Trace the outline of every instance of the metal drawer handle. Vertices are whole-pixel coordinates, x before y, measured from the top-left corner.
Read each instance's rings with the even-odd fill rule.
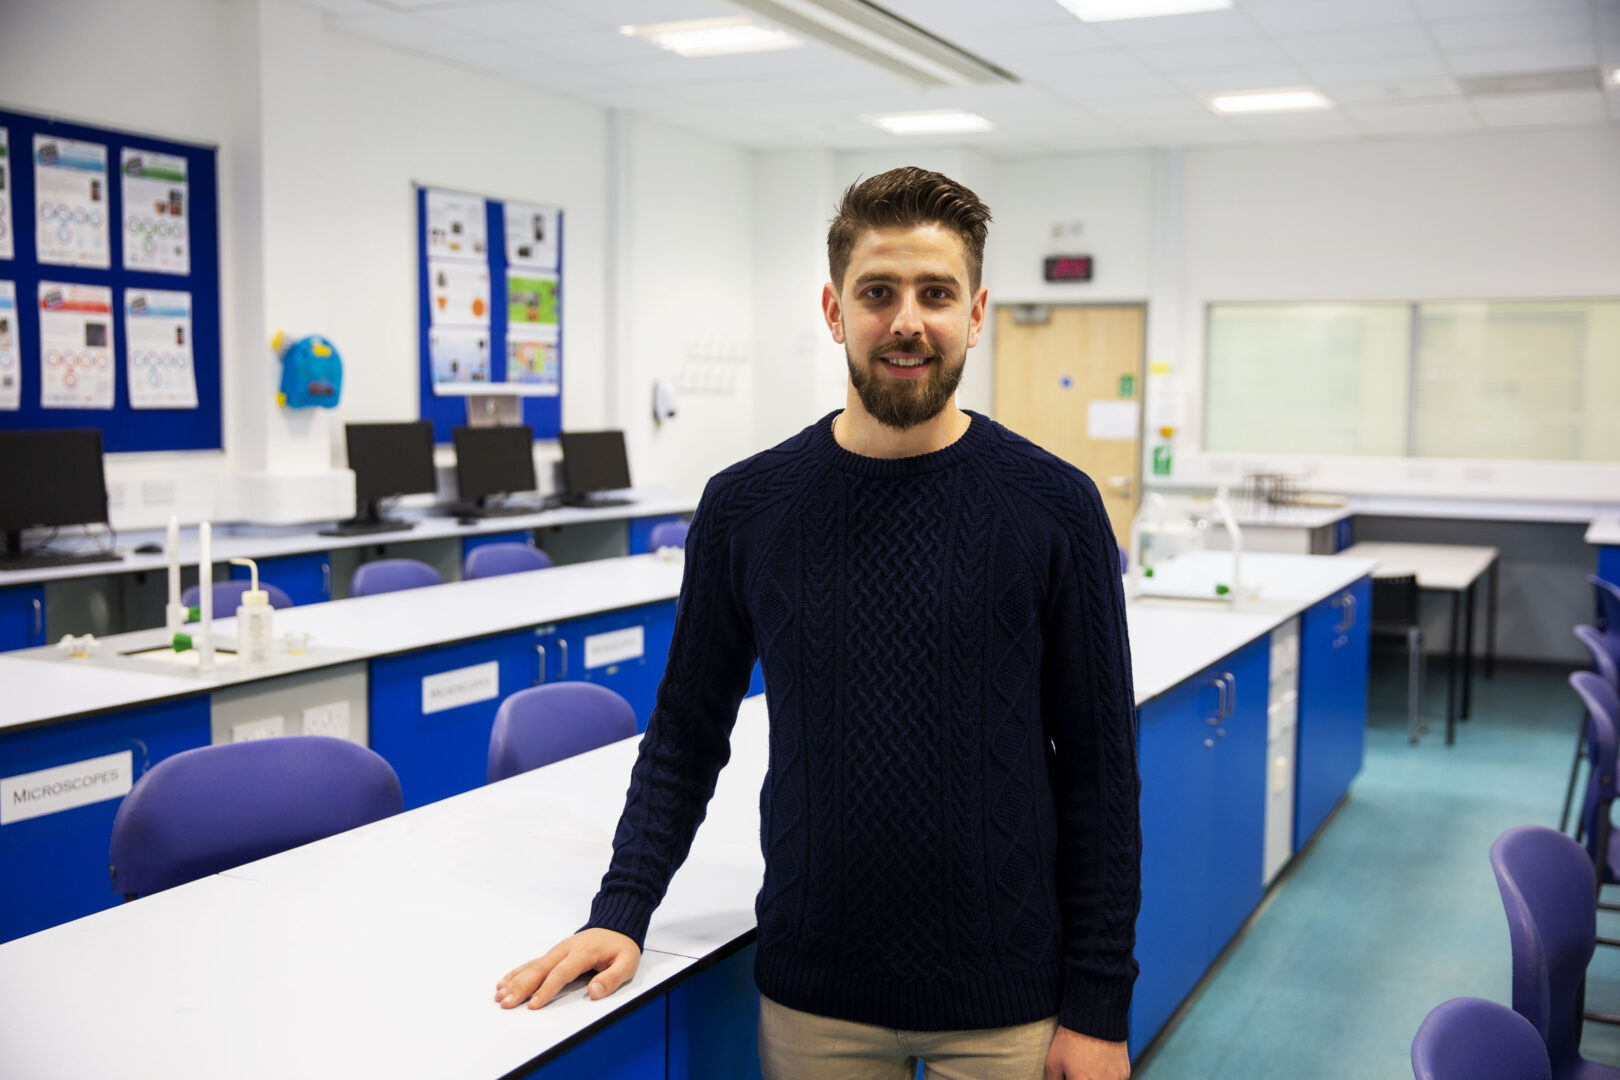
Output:
[[[37,598],[33,598],[32,603],[34,615],[34,627],[33,636],[38,637],[43,636],[43,614],[42,601]]]
[[[535,685],[545,684],[547,675],[547,651],[544,645],[535,645],[539,661],[539,676]]]
[[[1224,680],[1224,676],[1218,676],[1211,680],[1218,690],[1218,701],[1216,714],[1205,721],[1211,726],[1216,726],[1227,716],[1227,685]]]
[[[566,679],[568,672],[568,642],[564,639],[559,639],[557,643],[561,653],[561,661],[559,675],[559,679]]]
[[[1235,709],[1236,687],[1235,676],[1229,672],[1224,672],[1220,677],[1229,684],[1229,690],[1227,697],[1227,706],[1222,718],[1230,717]]]
[[[323,587],[327,599],[330,599],[332,590],[332,583],[330,563],[323,561],[322,565],[323,581]]]

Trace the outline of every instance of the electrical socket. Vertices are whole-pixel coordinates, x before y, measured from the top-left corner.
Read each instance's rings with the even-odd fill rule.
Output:
[[[283,736],[285,732],[285,721],[283,716],[278,715],[257,720],[233,724],[232,733],[233,742],[242,742]]]
[[[338,702],[304,709],[302,717],[304,735],[319,735],[347,739],[351,737],[349,702],[344,700]]]

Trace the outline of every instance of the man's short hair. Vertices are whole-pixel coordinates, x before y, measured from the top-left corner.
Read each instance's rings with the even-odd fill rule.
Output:
[[[868,229],[893,227],[912,228],[935,223],[957,234],[962,241],[971,290],[976,293],[981,282],[984,248],[991,214],[987,206],[968,188],[940,173],[913,167],[900,167],[852,184],[844,193],[837,214],[830,224],[827,241],[830,273],[834,286],[841,291],[852,251],[858,238]]]

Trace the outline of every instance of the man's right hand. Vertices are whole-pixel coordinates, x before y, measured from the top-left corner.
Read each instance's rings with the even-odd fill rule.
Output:
[[[527,1001],[529,1009],[537,1009],[548,1003],[563,987],[588,972],[599,972],[589,983],[588,994],[594,1000],[602,999],[632,977],[638,967],[641,951],[630,937],[608,929],[591,928],[579,932],[561,942],[544,956],[530,961],[512,970],[498,982],[495,999],[503,1008],[511,1009]]]

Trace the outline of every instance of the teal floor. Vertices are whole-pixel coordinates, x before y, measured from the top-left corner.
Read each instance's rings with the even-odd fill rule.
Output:
[[[1135,1075],[1141,1080],[1250,1080],[1261,1077],[1361,1080],[1410,1078],[1410,1041],[1429,1009],[1452,996],[1475,996],[1511,1003],[1508,930],[1487,855],[1494,838],[1521,823],[1557,826],[1579,714],[1564,675],[1507,668],[1477,682],[1473,720],[1460,727],[1456,746],[1444,746],[1443,723],[1430,719],[1431,733],[1415,749],[1406,743],[1404,666],[1398,658],[1374,657],[1365,766],[1340,812],[1285,878]],[[1620,950],[1601,949],[1589,976],[1588,1007],[1620,1013]],[[1594,1060],[1620,1065],[1620,1030],[1589,1023],[1582,1052]],[[1444,715],[1444,670],[1436,667],[1429,680],[1428,716]],[[1604,913],[1600,931],[1620,935],[1620,914]]]

